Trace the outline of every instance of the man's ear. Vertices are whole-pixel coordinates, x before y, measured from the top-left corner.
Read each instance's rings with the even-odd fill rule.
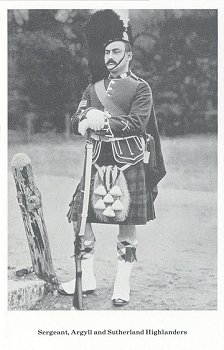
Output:
[[[130,62],[132,58],[132,52],[128,52],[128,56],[127,56],[129,60]]]

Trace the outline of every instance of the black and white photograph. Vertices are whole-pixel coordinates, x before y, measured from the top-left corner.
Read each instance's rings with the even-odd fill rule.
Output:
[[[4,9],[7,29],[7,114],[7,186],[7,198],[4,205],[7,209],[7,270],[2,273],[7,275],[7,314],[10,319],[31,317],[45,319],[32,332],[36,339],[55,339],[59,349],[67,347],[71,337],[80,349],[87,349],[84,339],[98,349],[96,337],[105,337],[105,343],[115,340],[114,347],[136,349],[138,342],[143,349],[151,348],[151,338],[159,340],[155,349],[193,349],[197,342],[186,340],[190,333],[187,325],[198,322],[198,333],[204,334],[202,323],[217,317],[219,310],[218,286],[223,284],[218,277],[219,238],[218,221],[218,118],[218,20],[221,9],[210,1],[204,6],[195,1],[198,6],[167,6],[165,1],[156,7],[155,1],[148,1],[147,6],[124,2],[114,4],[103,2],[68,2],[61,7],[59,2],[23,2],[19,8],[19,1]],[[203,350],[222,347],[217,334],[200,340]],[[177,318],[183,314],[189,318],[186,324]],[[168,315],[173,315],[171,324]],[[9,343],[5,349],[12,349]],[[46,343],[46,348],[53,346]]]

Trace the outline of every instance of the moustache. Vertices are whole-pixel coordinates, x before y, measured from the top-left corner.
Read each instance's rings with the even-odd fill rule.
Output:
[[[118,63],[111,59],[107,61],[106,65],[109,65],[111,63],[116,64]]]

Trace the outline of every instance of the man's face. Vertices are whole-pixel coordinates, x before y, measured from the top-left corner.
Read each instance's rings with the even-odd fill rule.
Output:
[[[105,51],[104,60],[108,70],[114,72],[118,70],[118,69],[121,70],[124,66],[125,68],[130,60],[130,58],[128,54],[125,50],[125,43],[120,41],[116,41],[111,43],[105,48]]]

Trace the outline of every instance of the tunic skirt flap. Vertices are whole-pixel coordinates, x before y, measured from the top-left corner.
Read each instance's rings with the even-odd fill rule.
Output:
[[[141,137],[137,136],[134,136],[130,137],[118,140],[112,141],[112,149],[114,157],[115,160],[120,163],[126,163],[135,164],[143,159],[144,152],[144,148],[143,146]]]

